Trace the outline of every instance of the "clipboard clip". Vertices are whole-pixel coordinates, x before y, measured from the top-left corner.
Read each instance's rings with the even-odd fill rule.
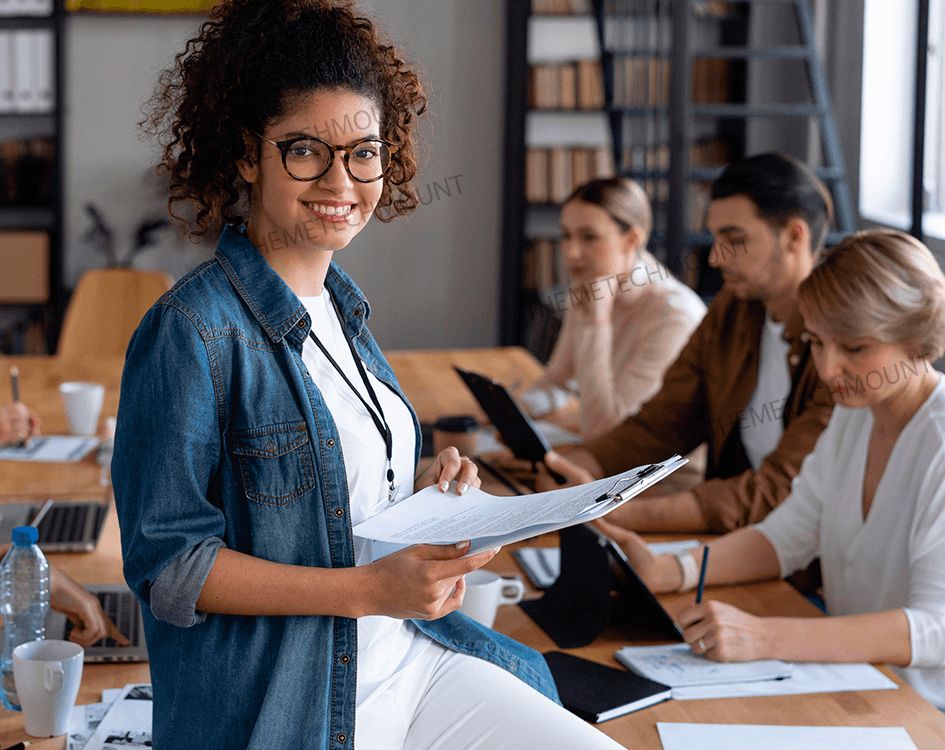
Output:
[[[624,477],[617,480],[608,492],[600,497],[597,502],[601,502],[608,500],[612,503],[616,504],[623,500],[622,493],[626,492],[639,484],[646,478],[654,474],[679,459],[679,455],[675,455],[665,462],[655,463],[645,467],[637,474],[632,477]],[[627,481],[627,485],[618,490],[618,486]]]

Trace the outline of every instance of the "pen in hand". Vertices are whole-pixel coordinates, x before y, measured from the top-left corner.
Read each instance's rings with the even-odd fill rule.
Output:
[[[700,574],[697,591],[696,604],[702,603],[706,574],[709,551],[709,546],[705,545],[703,548],[703,553]]]
[[[19,384],[19,371],[17,365],[10,366],[10,373],[12,397],[13,403],[20,403]],[[27,440],[21,440],[16,443],[16,447],[24,448],[27,444]]]

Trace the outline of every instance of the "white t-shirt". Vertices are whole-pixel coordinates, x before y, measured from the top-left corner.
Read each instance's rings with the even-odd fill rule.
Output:
[[[767,313],[761,339],[758,374],[754,392],[741,416],[740,425],[742,442],[753,469],[758,470],[764,458],[776,449],[783,433],[782,415],[790,390],[790,375],[787,362],[790,344],[783,339],[784,324],[774,322]]]
[[[755,527],[774,545],[783,577],[806,566],[817,556],[821,557],[826,607],[829,615],[849,615],[903,609],[909,622],[912,660],[908,668],[892,667],[928,701],[945,710],[945,377],[940,375],[935,389],[905,427],[894,445],[865,521],[862,514],[862,492],[873,419],[872,411],[835,406],[828,425],[812,452],[804,460],[787,499]]]
[[[388,504],[387,460],[384,440],[366,409],[314,342],[308,337],[303,347],[303,360],[328,407],[338,430],[348,484],[351,524],[355,525],[381,511]],[[358,619],[357,692],[358,710],[371,701],[429,646],[431,641],[417,631],[408,621],[380,616],[369,616]],[[392,463],[398,497],[413,494],[415,440],[414,424],[406,405],[388,386],[379,380],[365,367],[368,379],[380,402],[393,438]],[[319,296],[301,298],[312,319],[312,330],[371,408],[375,408],[355,364],[327,289]],[[355,565],[365,565],[373,561],[371,541],[354,537]]]

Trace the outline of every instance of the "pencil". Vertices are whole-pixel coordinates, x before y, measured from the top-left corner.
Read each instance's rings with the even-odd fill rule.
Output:
[[[16,403],[20,402],[19,383],[19,371],[17,365],[12,365],[10,368],[10,373],[12,397],[13,402]],[[28,441],[22,440],[16,443],[16,447],[25,447]]]
[[[10,366],[10,373],[12,396],[13,402],[20,402],[19,387],[19,371],[17,365]]]
[[[696,601],[697,604],[701,603],[703,597],[709,550],[709,545],[704,545],[703,552],[700,575],[698,585]]]

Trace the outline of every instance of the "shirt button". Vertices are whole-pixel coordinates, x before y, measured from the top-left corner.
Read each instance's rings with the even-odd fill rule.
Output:
[[[350,661],[350,656],[346,654],[345,654],[340,657],[340,659],[341,663],[347,665]]]
[[[804,343],[806,343],[810,341],[810,335],[807,331],[803,331],[800,336],[800,340]]]
[[[512,660],[509,664],[509,669],[513,671],[517,670],[517,662]]]
[[[296,325],[300,328],[304,328],[306,327],[306,323],[304,318],[300,318]]]
[[[336,517],[340,518],[344,516],[344,511],[342,508],[339,508],[335,509],[334,514]]]
[[[789,358],[789,364],[792,366],[797,366],[800,361],[800,357],[796,354],[792,354]]]
[[[340,743],[345,743],[347,738],[345,734],[342,733],[337,736],[337,741]]]
[[[354,317],[359,318],[362,316],[362,311],[360,307],[354,310]]]
[[[274,443],[270,443],[266,446],[266,450],[271,453],[275,451],[276,450],[276,446]]]
[[[327,447],[331,448],[334,447],[335,443],[334,439],[330,438],[328,438],[325,442]]]

